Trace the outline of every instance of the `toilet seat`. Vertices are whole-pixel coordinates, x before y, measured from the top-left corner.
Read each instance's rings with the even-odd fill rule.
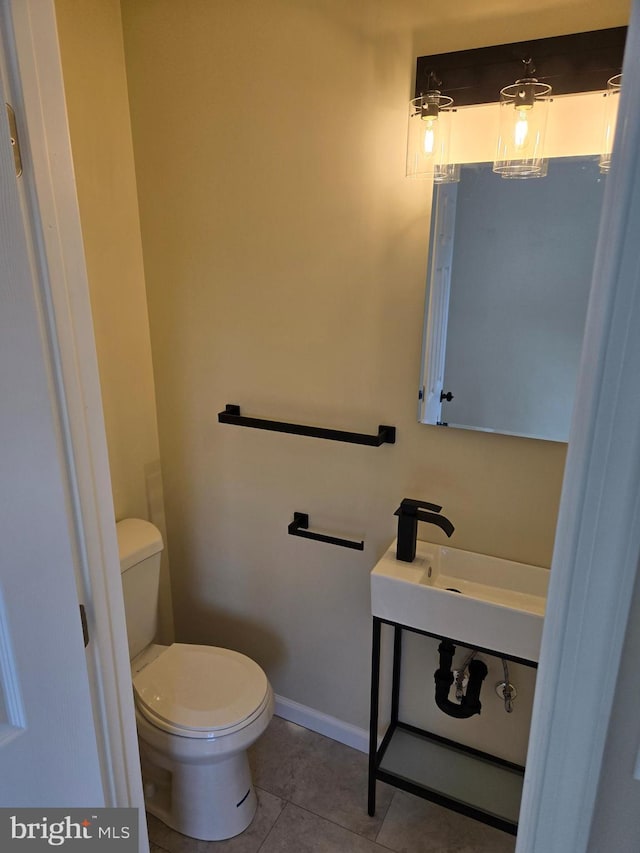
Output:
[[[228,735],[249,725],[264,711],[269,702],[269,687],[265,673],[253,660],[235,651],[216,647],[175,643],[169,647],[139,672],[133,679],[135,700],[140,713],[152,724],[169,733],[188,738],[215,738]]]

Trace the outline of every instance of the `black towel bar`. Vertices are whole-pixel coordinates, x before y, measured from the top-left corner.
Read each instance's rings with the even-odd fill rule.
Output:
[[[364,550],[364,541],[359,542],[335,537],[308,531],[309,521],[309,517],[307,513],[294,512],[294,519],[288,526],[288,534],[297,536],[357,550]]]
[[[379,425],[377,435],[371,435],[332,429],[294,424],[242,416],[238,405],[226,404],[225,411],[218,413],[218,422],[254,428],[307,436],[371,446],[380,446],[385,443],[395,444],[396,430],[395,426]]]

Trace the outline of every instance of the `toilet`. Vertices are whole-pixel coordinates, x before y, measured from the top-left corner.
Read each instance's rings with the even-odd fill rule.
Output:
[[[263,670],[251,659],[235,651],[211,646],[176,643],[169,646],[155,644],[162,537],[155,526],[140,519],[125,519],[117,524],[117,529],[136,716],[146,809],[170,827],[187,836],[207,841],[222,840],[239,834],[252,822],[257,806],[246,750],[266,729],[274,713],[274,694]]]

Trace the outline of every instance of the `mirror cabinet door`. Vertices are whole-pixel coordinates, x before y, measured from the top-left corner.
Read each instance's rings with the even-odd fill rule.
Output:
[[[601,211],[604,183],[595,157],[556,157],[550,161],[547,178],[535,180],[505,180],[493,172],[489,163],[462,165],[460,183],[437,185],[434,190],[423,348],[421,422],[566,442],[568,436]]]

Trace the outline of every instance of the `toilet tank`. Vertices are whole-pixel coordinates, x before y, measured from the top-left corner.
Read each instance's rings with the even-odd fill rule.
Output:
[[[156,633],[161,552],[163,547],[162,537],[159,531],[152,523],[139,519],[124,519],[116,524],[129,648],[130,661],[153,641]]]

